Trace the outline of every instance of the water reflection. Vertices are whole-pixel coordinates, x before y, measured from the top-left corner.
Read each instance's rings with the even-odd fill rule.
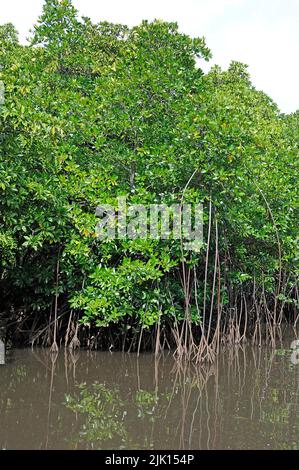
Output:
[[[298,366],[291,365],[290,352],[280,348],[278,354],[267,348],[252,349],[248,347],[229,350],[220,355],[213,365],[196,365],[174,362],[171,355],[163,355],[156,360],[152,355],[129,355],[79,351],[72,353],[67,351],[54,355],[42,350],[17,350],[10,353],[7,365],[0,368],[0,447],[8,449],[152,449],[299,449]]]

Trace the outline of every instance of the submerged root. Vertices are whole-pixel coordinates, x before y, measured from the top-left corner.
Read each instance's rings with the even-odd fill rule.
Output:
[[[51,349],[50,347],[50,352],[53,353],[57,353],[59,350],[58,346],[56,341],[55,340],[52,344]]]
[[[69,349],[73,350],[76,349],[80,347],[81,343],[78,337],[79,323],[76,324],[75,333],[69,345]]]

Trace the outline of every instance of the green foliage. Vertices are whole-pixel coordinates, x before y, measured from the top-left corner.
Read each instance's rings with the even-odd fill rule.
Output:
[[[35,27],[31,46],[18,45],[16,30],[9,24],[0,27],[0,58],[3,65],[0,77],[5,86],[5,104],[1,107],[0,156],[0,214],[1,286],[5,309],[10,306],[27,311],[38,310],[45,314],[53,303],[55,293],[59,293],[59,307],[76,309],[86,325],[104,326],[131,321],[148,328],[159,322],[183,318],[184,298],[181,283],[182,255],[179,242],[155,240],[121,240],[100,242],[95,236],[95,206],[104,203],[114,204],[119,195],[129,194],[129,202],[146,204],[179,202],[190,176],[197,171],[184,195],[185,202],[202,202],[207,210],[210,199],[213,206],[213,224],[217,215],[220,236],[221,294],[224,304],[228,304],[230,289],[241,288],[249,293],[254,282],[263,285],[269,295],[274,293],[279,271],[283,272],[290,298],[298,280],[298,113],[285,117],[267,96],[253,87],[245,65],[233,62],[226,72],[215,66],[206,76],[198,66],[198,59],[208,60],[211,54],[203,38],[191,38],[179,32],[177,23],[147,22],[132,28],[103,22],[95,25],[87,18],[79,19],[70,0],[46,0],[43,13]],[[202,310],[205,254],[204,250],[194,255],[184,254],[186,263],[198,272],[198,303]],[[210,298],[214,261],[211,249],[207,298]],[[199,322],[198,312],[191,308],[193,322]],[[59,259],[59,286],[55,273]],[[205,210],[205,235],[209,222]],[[211,248],[216,239],[212,231]],[[279,257],[278,238],[282,252]]]

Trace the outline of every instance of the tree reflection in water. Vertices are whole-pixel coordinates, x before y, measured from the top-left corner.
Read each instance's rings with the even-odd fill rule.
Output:
[[[80,351],[72,354],[68,351],[54,355],[42,350],[13,351],[6,366],[0,368],[0,448],[117,449],[214,449],[299,448],[298,367],[291,364],[289,351],[281,347],[277,354],[266,348],[253,349],[249,347],[243,348],[232,348],[224,351],[213,365],[205,364],[196,365],[184,362],[175,362],[171,355],[163,355],[155,359],[153,355],[127,355]]]
[[[120,448],[156,448],[159,442],[161,447],[187,449],[248,448],[299,448],[298,403],[298,375],[291,364],[278,360],[274,351],[234,348],[227,351],[225,355],[220,356],[217,363],[197,366],[184,362],[174,362],[168,378],[168,388],[164,388],[165,376],[165,358],[161,357],[155,362],[155,386],[153,391],[140,388],[141,378],[137,376],[138,390],[132,390],[123,397],[118,388],[107,388],[107,384],[80,385],[76,394],[67,397],[66,406],[86,417],[79,439],[84,439],[86,444],[93,448],[109,448],[109,440]],[[139,361],[136,357],[137,373],[140,369]],[[249,368],[246,361],[250,355]],[[136,435],[136,426],[139,431]]]

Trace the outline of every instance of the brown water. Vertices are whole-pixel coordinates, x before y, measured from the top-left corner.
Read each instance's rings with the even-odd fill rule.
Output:
[[[218,363],[212,366],[177,366],[170,355],[166,355],[155,361],[153,355],[124,355],[120,353],[90,353],[83,351],[71,354],[62,352],[55,358],[43,350],[15,350],[10,353],[5,366],[0,366],[0,448],[5,449],[214,449],[299,449],[299,365],[292,365],[289,351],[279,350],[275,352],[265,349],[248,349],[227,351],[219,356]]]

